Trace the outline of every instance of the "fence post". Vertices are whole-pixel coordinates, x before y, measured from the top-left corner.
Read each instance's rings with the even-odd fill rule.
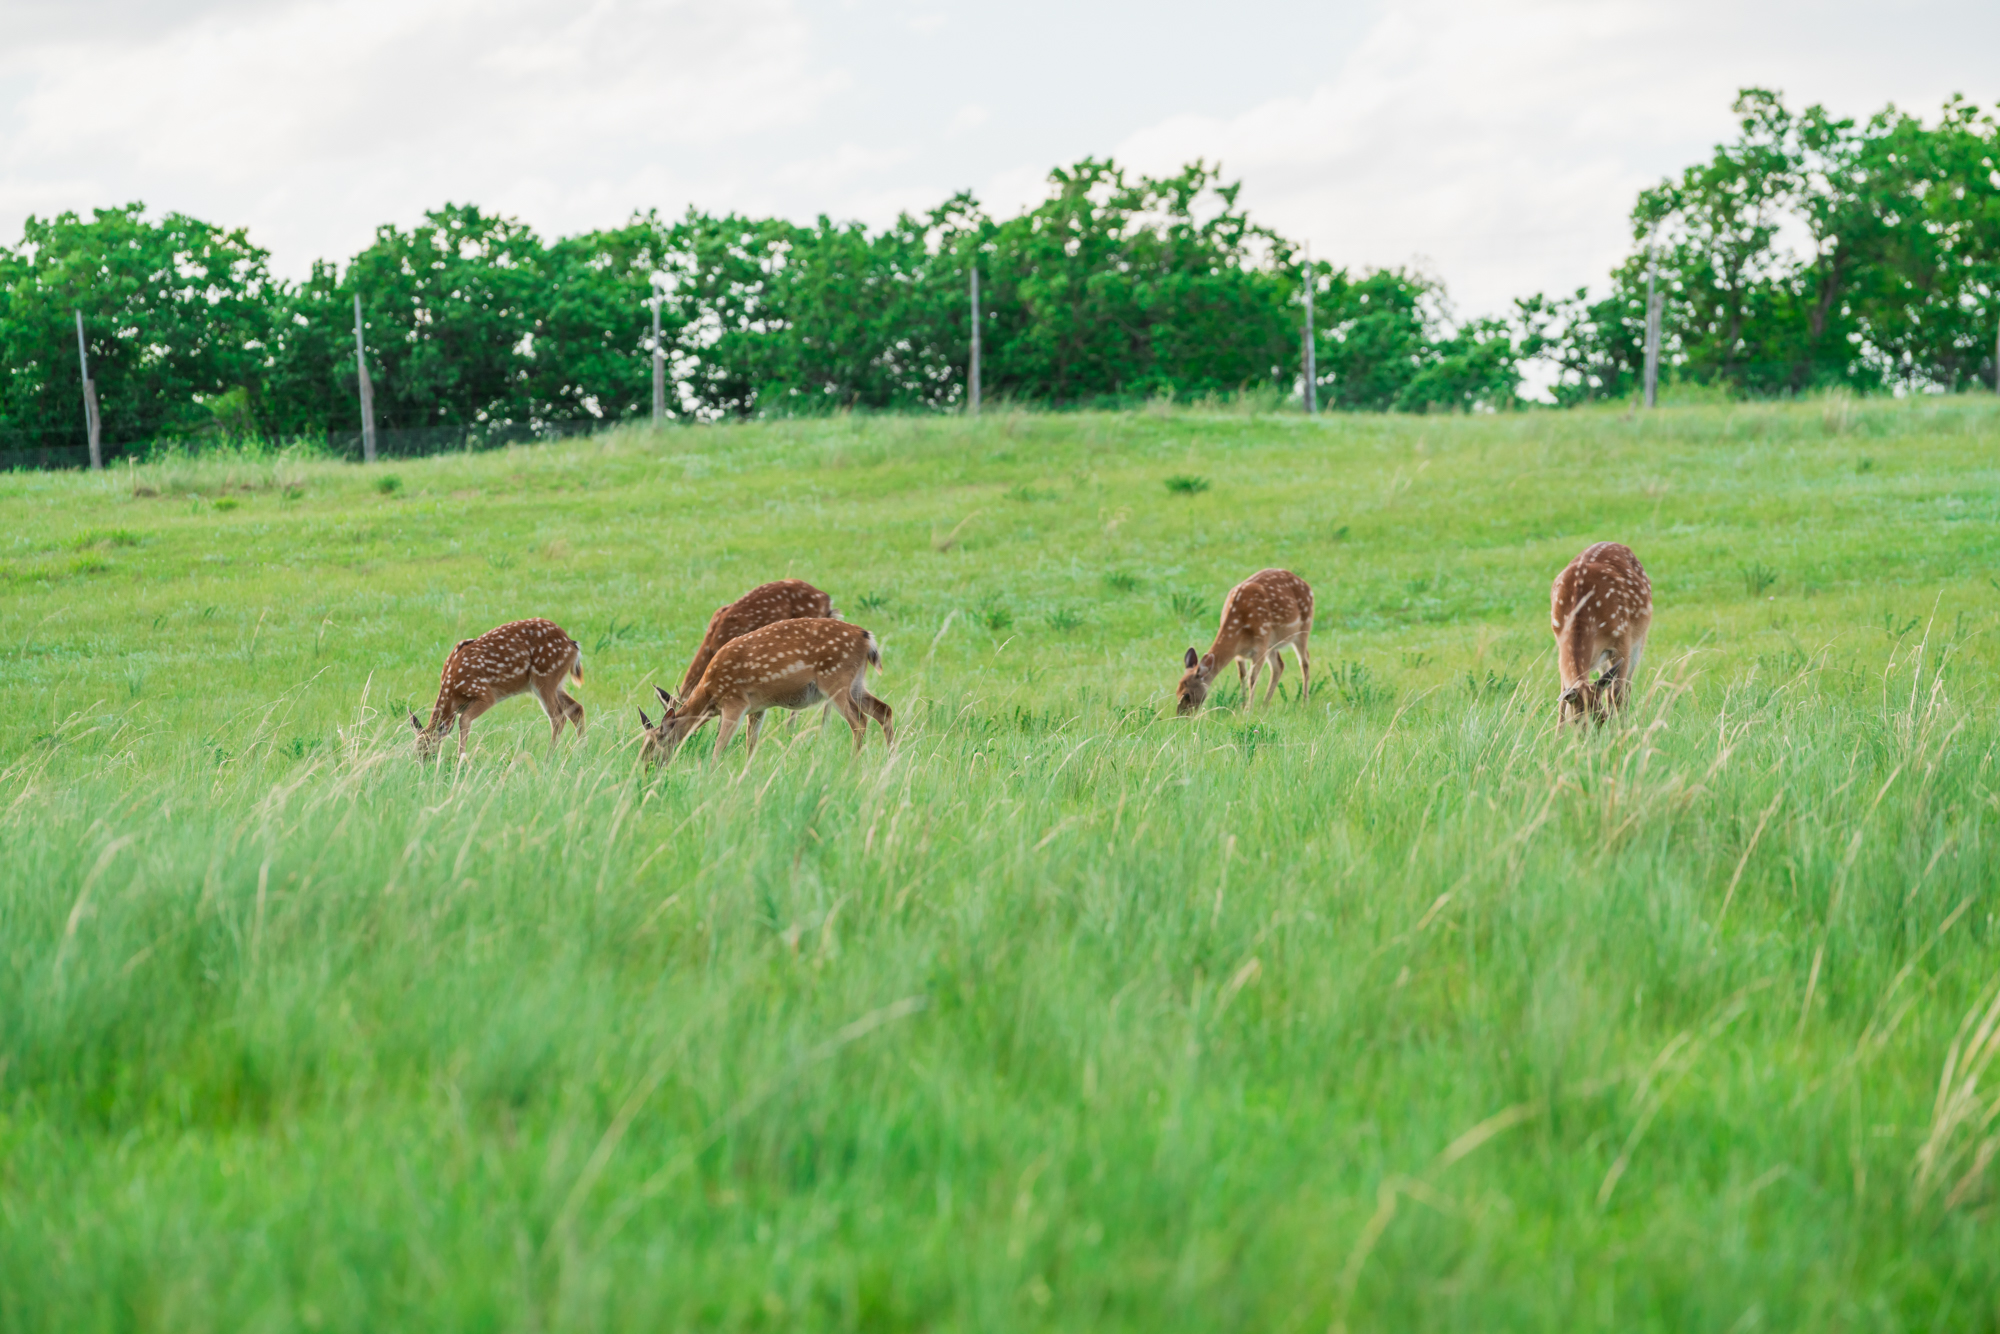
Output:
[[[1647,304],[1643,378],[1645,407],[1651,409],[1656,406],[1663,298],[1656,285],[1657,263],[1650,253],[1647,280]]]
[[[372,400],[372,385],[366,364],[361,301],[358,292],[354,294],[355,322],[355,337],[362,430],[364,463],[373,464],[376,460],[376,431]]]
[[[95,388],[89,370],[83,320],[79,307],[74,312],[76,321],[90,465],[93,471],[101,470],[103,465],[101,447],[101,420]]]
[[[1306,410],[1309,416],[1316,416],[1319,410],[1316,382],[1316,354],[1314,324],[1315,284],[1309,243],[1304,247],[1305,267],[1304,373],[1305,377],[1304,393]]]
[[[655,428],[663,423],[665,412],[665,384],[661,321],[661,306],[663,294],[656,290],[650,300],[652,311],[652,421]]]
[[[971,342],[968,393],[970,415],[978,417],[981,405],[981,365],[982,351],[979,291],[979,274],[975,263],[971,270],[970,281]]]

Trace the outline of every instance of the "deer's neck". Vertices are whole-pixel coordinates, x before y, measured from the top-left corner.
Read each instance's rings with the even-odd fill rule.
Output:
[[[1203,684],[1212,684],[1225,666],[1237,656],[1240,643],[1238,638],[1225,632],[1219,632],[1208,651],[1200,661],[1199,668]]]
[[[449,685],[441,684],[440,690],[433,707],[432,713],[424,730],[427,734],[440,735],[449,729],[456,712],[455,702]]]
[[[714,654],[714,649],[706,639],[698,650],[683,679],[678,693],[683,699],[688,698],[701,682],[707,667]]]
[[[700,720],[720,711],[713,692],[708,687],[705,680],[698,679],[698,683],[683,696],[683,702],[677,714],[678,718]]]
[[[1594,655],[1591,651],[1593,637],[1589,627],[1588,607],[1581,600],[1572,610],[1558,640],[1559,652],[1559,672],[1565,687],[1586,680]]]

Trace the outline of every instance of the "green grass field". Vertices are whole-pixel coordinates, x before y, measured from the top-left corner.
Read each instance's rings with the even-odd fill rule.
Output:
[[[682,429],[368,469],[278,457],[168,462],[101,475],[0,474],[0,1330],[1167,1329],[1905,1330],[2000,1325],[2000,1034],[2000,726],[2000,411],[1976,397],[1436,419],[1197,413],[848,420]],[[706,730],[664,771],[640,771],[636,706],[679,678],[710,610],[759,580],[806,576],[881,640],[897,753],[809,715],[713,762]],[[408,731],[454,641],[530,614],[555,618],[583,645],[590,733],[549,759],[541,710],[516,699],[476,723],[467,762],[419,766]],[[1619,725],[1558,731],[1547,586],[1577,549],[1605,537],[1635,546],[1658,604],[1639,698]],[[1262,565],[1292,567],[1316,587],[1315,690],[1262,711],[1171,717],[1180,653],[1208,642],[1225,589]]]

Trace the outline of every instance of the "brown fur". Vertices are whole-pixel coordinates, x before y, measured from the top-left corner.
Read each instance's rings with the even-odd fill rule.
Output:
[[[711,618],[702,641],[679,686],[678,695],[687,696],[701,680],[716,652],[728,643],[748,633],[783,620],[801,618],[838,618],[828,595],[803,580],[789,579],[759,585],[732,603],[718,608]]]
[[[1313,617],[1313,597],[1310,587],[1297,576],[1285,570],[1265,569],[1243,581],[1231,591],[1223,606],[1218,633],[1208,653],[1199,655],[1190,646],[1183,661],[1186,671],[1177,688],[1177,711],[1185,716],[1203,705],[1215,677],[1230,661],[1236,661],[1247,704],[1251,703],[1257,677],[1268,660],[1272,670],[1264,701],[1268,705],[1284,668],[1279,650],[1290,644],[1298,658],[1302,678],[1301,699],[1309,692],[1310,666],[1308,643]],[[1252,665],[1245,679],[1244,661]]]
[[[882,728],[886,743],[894,747],[893,709],[869,695],[865,685],[868,668],[881,662],[873,635],[863,628],[833,618],[792,618],[768,625],[727,642],[713,655],[700,681],[683,700],[658,690],[666,712],[657,726],[640,711],[644,734],[643,757],[649,764],[669,760],[685,739],[711,717],[721,719],[714,754],[719,757],[747,713],[746,758],[755,751],[763,713],[773,707],[799,711],[826,702],[839,711],[853,730],[857,752],[863,744],[869,717]]]
[[[1552,587],[1551,624],[1557,643],[1561,687],[1559,714],[1564,723],[1590,717],[1600,721],[1625,706],[1640,663],[1653,612],[1650,582],[1629,546],[1603,541],[1586,548],[1556,578]],[[1593,682],[1589,674],[1603,662],[1603,673]]]
[[[428,726],[411,714],[419,758],[435,756],[454,719],[458,722],[459,752],[462,758],[470,722],[505,698],[533,691],[552,722],[552,750],[565,722],[573,723],[580,735],[584,729],[584,707],[560,688],[565,675],[582,681],[579,645],[550,620],[536,618],[509,623],[459,643],[449,654],[443,668],[440,689]]]

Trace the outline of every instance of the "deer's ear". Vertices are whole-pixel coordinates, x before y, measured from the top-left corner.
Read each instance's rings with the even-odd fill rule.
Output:
[[[1580,704],[1584,687],[1580,684],[1569,687],[1563,692],[1559,699],[1560,703],[1573,705]]]
[[[416,714],[413,711],[409,719],[413,728],[420,733],[424,730]]]
[[[655,690],[660,699],[663,706],[668,712],[674,711],[677,706],[673,697],[661,687],[656,685]]]
[[[644,729],[650,731],[654,726],[651,720],[647,716],[643,708],[639,708],[639,715]]]
[[[1193,647],[1189,647],[1186,651],[1184,659],[1184,666],[1188,669],[1192,669],[1197,666],[1199,659],[1197,652]]]

